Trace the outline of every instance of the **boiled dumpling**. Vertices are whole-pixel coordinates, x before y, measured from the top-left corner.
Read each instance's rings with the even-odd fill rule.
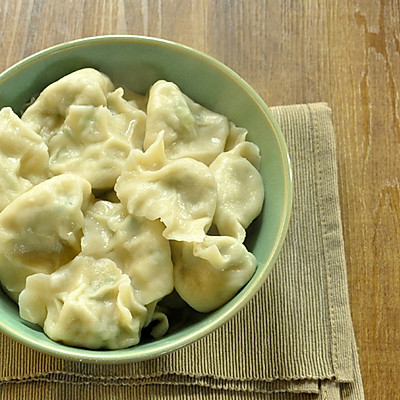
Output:
[[[260,160],[258,147],[252,143],[248,142],[243,142],[234,147],[232,150],[220,154],[209,167],[217,183],[218,189],[218,197],[214,221],[220,234],[234,237],[243,242],[245,237],[246,229],[250,224],[260,213],[263,205],[264,197],[264,189],[261,176],[258,171]]]
[[[217,309],[231,299],[250,279],[254,273],[257,263],[255,258],[238,239],[226,236],[208,236],[201,242],[196,243],[184,242],[172,242],[172,249],[174,268],[174,279],[175,289],[182,299],[198,312],[207,312]]]
[[[151,221],[144,218],[128,215],[124,208],[121,204],[99,200],[87,211],[83,230],[84,234],[82,238],[82,253],[98,258],[106,257],[114,261],[121,270],[131,278],[132,284],[136,291],[137,297],[141,304],[147,305],[161,299],[173,291],[173,269],[169,242],[161,235],[165,227],[159,220]]]
[[[144,144],[145,150],[156,141],[158,134],[161,130],[165,131],[164,140],[167,157],[174,159],[190,157],[209,165],[214,160],[216,156],[224,150],[226,140],[229,133],[229,125],[226,117],[211,111],[196,103],[182,93],[175,83],[159,80],[150,89],[147,107],[147,123]]]
[[[0,161],[1,165],[0,186],[0,211],[19,195],[27,191],[34,185],[46,179],[48,172],[48,155],[47,148],[42,138],[25,124],[8,106],[0,110]]]
[[[193,159],[185,158],[169,161],[164,153],[163,130],[155,141],[144,154],[139,150],[132,151],[118,180],[115,189],[118,197],[130,213],[139,216],[152,220],[160,219],[166,227],[163,233],[164,237],[171,240],[202,241],[211,223],[215,210],[217,198],[217,188],[215,180],[206,165]]]
[[[144,112],[138,109],[135,102],[123,100],[123,89],[119,88],[113,91],[113,86],[109,78],[97,71],[89,68],[74,72],[54,83],[45,89],[38,98],[25,112],[22,118],[43,136],[49,149],[49,166],[52,176],[67,172],[71,172],[81,176],[88,180],[94,189],[112,189],[126,159],[131,149],[135,144],[143,141],[146,117]],[[61,105],[45,108],[51,100],[59,102]]]
[[[68,262],[80,252],[80,242],[84,220],[83,211],[87,208],[91,198],[91,188],[89,183],[84,179],[72,174],[63,174],[40,183],[11,202],[0,214],[0,281],[11,297],[15,300],[25,285],[26,277],[38,272],[51,273],[62,265]]]
[[[107,95],[110,91],[114,90],[114,86],[111,81],[107,76],[92,68],[85,68],[73,72],[63,77],[45,88],[38,97],[25,111],[22,116],[22,120],[30,125],[33,130],[41,135],[46,140],[53,136],[54,132],[59,130],[65,119],[71,105],[91,105],[95,107],[100,106],[106,106],[107,102]]]
[[[50,158],[50,172],[55,175],[65,172],[72,172],[81,176],[88,180],[95,189],[112,189],[117,178],[120,174],[125,160],[128,156],[132,147],[130,143],[135,125],[131,123],[137,110],[132,110],[132,114],[114,114],[105,106],[94,107],[89,105],[72,105],[64,122],[60,129],[48,142]]]
[[[110,259],[100,259],[79,255],[70,262],[51,274],[39,273],[28,277],[25,288],[19,297],[20,316],[26,320],[42,326],[46,334],[52,339],[70,345],[95,349],[102,348],[114,349],[127,347],[137,344],[140,338],[140,332],[146,318],[147,310],[136,298],[128,276],[122,272]]]

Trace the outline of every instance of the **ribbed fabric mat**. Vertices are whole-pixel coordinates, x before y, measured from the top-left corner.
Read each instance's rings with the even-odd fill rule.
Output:
[[[192,345],[154,360],[134,364],[112,365],[86,364],[60,360],[33,351],[0,334],[0,399],[32,399],[111,398],[116,399],[145,398],[180,399],[291,399],[360,400],[364,398],[349,307],[346,271],[338,195],[335,144],[330,108],[324,103],[275,107],[271,109],[286,138],[293,166],[294,180],[294,196],[293,215],[286,242],[277,263],[262,289],[242,311],[220,329]]]

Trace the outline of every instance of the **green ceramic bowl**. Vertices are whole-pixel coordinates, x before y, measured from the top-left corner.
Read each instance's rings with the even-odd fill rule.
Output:
[[[247,246],[255,255],[259,262],[258,269],[249,283],[228,303],[216,311],[208,314],[197,313],[185,306],[170,319],[170,331],[160,340],[146,339],[135,347],[119,350],[90,350],[65,346],[46,337],[41,329],[26,322],[19,317],[18,308],[0,289],[0,331],[22,343],[35,349],[62,358],[92,362],[132,362],[156,357],[189,344],[210,333],[227,321],[250,300],[259,289],[270,272],[283,244],[289,221],[292,199],[292,180],[288,153],[282,134],[264,102],[250,86],[234,72],[220,62],[200,52],[179,44],[159,39],[135,36],[103,36],[78,40],[58,45],[32,55],[0,74],[0,107],[10,106],[17,112],[34,96],[50,83],[79,68],[93,67],[109,75],[114,83],[123,85],[137,92],[145,93],[152,83],[159,79],[165,79],[176,83],[184,93],[207,108],[225,115],[237,125],[247,128],[249,132],[248,138],[260,147],[262,158],[261,172],[265,187],[265,203],[263,212],[248,230]]]

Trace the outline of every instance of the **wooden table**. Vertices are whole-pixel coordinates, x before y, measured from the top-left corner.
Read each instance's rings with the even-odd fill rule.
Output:
[[[29,0],[0,0],[0,71],[22,58],[51,45],[77,38],[105,34],[134,34],[154,36],[180,42],[205,52],[227,64],[251,84],[270,106],[287,104],[326,101],[332,108],[337,141],[340,193],[352,315],[359,349],[366,399],[398,399],[397,379],[400,374],[400,116],[400,2],[385,0],[268,0],[264,1],[234,0],[163,0],[89,0],[85,1]]]

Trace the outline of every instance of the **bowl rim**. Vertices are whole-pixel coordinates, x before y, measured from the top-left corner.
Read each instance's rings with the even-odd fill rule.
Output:
[[[237,301],[229,303],[213,313],[213,318],[201,320],[199,329],[181,337],[165,342],[151,341],[151,347],[143,349],[134,346],[128,349],[114,350],[91,350],[74,347],[66,346],[56,342],[48,344],[39,342],[7,325],[0,318],[0,329],[4,334],[29,347],[55,357],[77,361],[101,363],[113,363],[136,362],[159,357],[167,353],[175,351],[204,337],[223,325],[245,306],[261,287],[276,261],[285,240],[291,216],[293,197],[293,177],[291,163],[287,147],[282,133],[271,112],[261,97],[241,76],[219,60],[203,52],[183,44],[169,40],[150,36],[132,35],[101,35],[86,37],[68,41],[51,46],[30,55],[17,62],[0,73],[0,84],[36,60],[51,56],[55,53],[74,47],[90,45],[94,43],[119,41],[160,46],[185,53],[190,56],[198,58],[218,69],[240,86],[253,100],[271,126],[279,147],[283,167],[284,183],[284,212],[280,221],[279,230],[270,253],[263,266],[263,273],[259,274],[246,285],[246,291],[242,291],[235,297]]]

